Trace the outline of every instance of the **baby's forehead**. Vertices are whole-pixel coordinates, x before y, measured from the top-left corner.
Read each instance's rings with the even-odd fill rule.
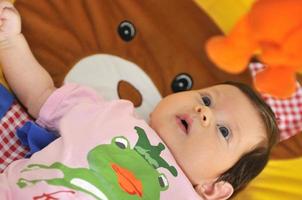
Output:
[[[256,104],[253,100],[253,99],[249,97],[249,95],[244,92],[239,88],[237,86],[226,84],[218,84],[220,85],[215,85],[204,89],[203,91],[205,91],[212,96],[214,103],[217,107],[226,109],[229,116],[236,116],[240,118],[245,116],[251,118],[250,122],[253,123],[262,124],[263,122]],[[233,114],[235,113],[240,113],[239,115]]]
[[[236,97],[241,96],[246,96],[238,87],[233,85],[227,84],[217,84],[219,85],[215,85],[200,89],[200,91],[204,91],[205,92],[210,93],[218,97],[222,96],[227,97],[233,97],[235,95]]]

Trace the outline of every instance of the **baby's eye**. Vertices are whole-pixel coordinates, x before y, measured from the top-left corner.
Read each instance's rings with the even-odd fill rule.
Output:
[[[210,97],[206,96],[202,96],[201,98],[204,105],[208,107],[210,107],[212,103]]]
[[[218,129],[222,136],[227,140],[229,139],[231,134],[230,135],[230,131],[227,127],[223,126],[218,126]]]

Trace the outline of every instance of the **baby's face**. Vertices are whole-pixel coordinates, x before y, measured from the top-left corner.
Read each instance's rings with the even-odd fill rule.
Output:
[[[204,89],[179,93],[168,96],[162,100],[151,114],[150,119],[150,125],[159,135],[169,148],[180,166],[189,178],[193,185],[208,181],[213,180],[236,163],[243,153],[250,151],[261,141],[266,137],[265,129],[260,116],[254,105],[251,102],[239,89],[231,85],[218,85]]]

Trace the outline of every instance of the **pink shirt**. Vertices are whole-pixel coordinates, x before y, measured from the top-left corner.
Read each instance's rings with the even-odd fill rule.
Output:
[[[105,101],[92,90],[75,84],[70,84],[64,86],[53,93],[42,107],[37,121],[40,125],[52,130],[56,130],[62,136],[42,150],[36,153],[29,159],[23,159],[13,162],[0,176],[0,199],[25,200],[30,199],[43,200],[51,197],[59,199],[102,199],[119,200],[134,199],[195,200],[200,198],[183,172],[177,164],[169,150],[155,132],[150,128],[146,122],[136,117],[133,106],[130,102],[122,100],[110,101]]]

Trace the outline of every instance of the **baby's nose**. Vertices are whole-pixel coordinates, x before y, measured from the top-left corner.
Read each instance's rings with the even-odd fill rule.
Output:
[[[202,125],[206,127],[209,125],[212,118],[212,112],[209,107],[201,105],[199,105],[195,107],[195,111],[199,114],[200,120]]]

